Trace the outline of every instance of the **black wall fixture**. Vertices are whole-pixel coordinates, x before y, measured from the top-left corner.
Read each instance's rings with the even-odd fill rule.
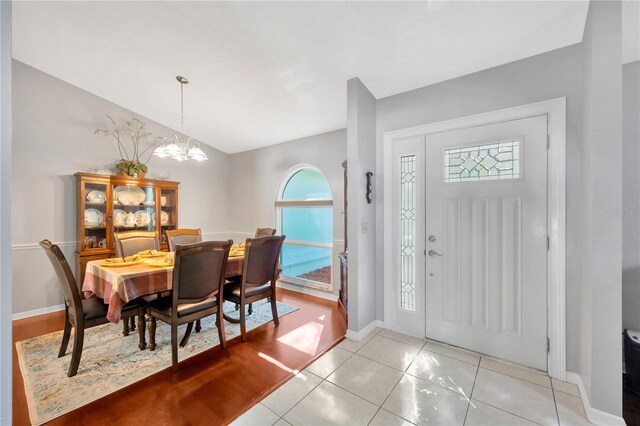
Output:
[[[366,199],[368,204],[372,204],[372,198],[373,194],[372,189],[372,179],[373,173],[370,171],[366,173],[367,182],[366,191]]]

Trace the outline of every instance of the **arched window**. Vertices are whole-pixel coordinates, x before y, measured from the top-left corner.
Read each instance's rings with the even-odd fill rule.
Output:
[[[278,228],[281,234],[287,236],[281,253],[282,274],[284,279],[300,284],[324,288],[331,286],[331,270],[333,227],[333,199],[330,187],[324,174],[313,166],[303,165],[294,168],[286,174],[281,184],[276,203],[278,223]]]

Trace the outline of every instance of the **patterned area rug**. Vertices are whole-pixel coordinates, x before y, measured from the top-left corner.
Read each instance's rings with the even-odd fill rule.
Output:
[[[156,341],[157,346],[154,352],[138,349],[138,330],[126,337],[122,336],[122,324],[107,324],[86,330],[83,352],[78,374],[71,378],[66,376],[70,361],[73,342],[73,332],[66,356],[57,358],[63,331],[16,342],[16,347],[21,371],[24,381],[31,423],[42,424],[171,366],[171,351],[170,326],[157,320]],[[184,360],[219,344],[213,315],[202,320],[202,331],[198,334],[193,331],[186,348],[179,348],[179,361]],[[270,304],[265,300],[253,304],[254,308],[253,314],[247,317],[247,329],[251,330],[272,321]],[[225,333],[227,340],[240,334],[239,324],[225,323]],[[279,317],[295,311],[297,307],[278,302],[277,306]],[[225,302],[224,311],[232,317],[238,316],[232,303]],[[183,336],[186,325],[179,328],[179,340]]]

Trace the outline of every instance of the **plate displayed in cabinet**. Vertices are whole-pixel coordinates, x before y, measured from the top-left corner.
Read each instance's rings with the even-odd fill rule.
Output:
[[[147,225],[151,223],[151,216],[148,211],[144,210],[139,210],[134,213],[135,219],[135,224],[138,226],[142,226]]]
[[[97,203],[104,204],[106,201],[106,196],[104,192],[102,191],[96,190],[92,190],[87,194],[86,199],[88,201],[92,203]]]
[[[161,225],[168,225],[169,223],[169,216],[167,212],[163,211],[161,211]]]
[[[141,188],[137,187],[119,186],[114,189],[114,200],[124,205],[138,205],[144,202],[146,198],[145,191]]]
[[[126,220],[127,213],[123,210],[119,209],[114,209],[113,214],[113,222],[115,226],[122,226],[125,224]]]
[[[85,209],[84,216],[84,223],[85,227],[97,227],[102,225],[104,221],[104,217],[103,213],[96,209],[91,208]]]

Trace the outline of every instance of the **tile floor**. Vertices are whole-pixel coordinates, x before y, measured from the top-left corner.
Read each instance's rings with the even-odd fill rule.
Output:
[[[400,334],[387,330],[377,329],[359,342],[345,340],[237,419],[232,425],[490,425],[584,425],[589,423],[586,419],[579,393],[575,385],[551,379],[545,374],[438,343]]]

